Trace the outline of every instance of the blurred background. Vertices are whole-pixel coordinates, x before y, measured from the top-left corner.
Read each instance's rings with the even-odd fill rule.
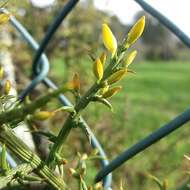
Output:
[[[114,113],[112,113],[101,105],[91,104],[83,114],[87,122],[102,144],[110,160],[122,151],[168,121],[187,108],[190,103],[189,95],[190,93],[190,56],[189,49],[184,46],[181,42],[156,20],[145,12],[132,0],[82,0],[72,12],[65,20],[46,49],[46,53],[50,61],[50,71],[49,76],[55,83],[59,85],[72,78],[74,72],[78,72],[82,82],[82,93],[91,85],[94,80],[92,69],[92,62],[88,55],[91,54],[97,57],[104,49],[101,37],[101,24],[107,22],[120,43],[133,23],[142,15],[146,15],[146,25],[144,34],[132,48],[138,50],[138,55],[131,68],[137,73],[129,75],[120,83],[123,87],[122,91],[111,99],[114,109]],[[116,190],[121,179],[128,189],[137,190],[158,189],[151,180],[147,179],[145,174],[148,172],[162,179],[166,178],[169,182],[169,186],[174,189],[181,184],[187,179],[187,172],[190,166],[188,161],[184,158],[184,154],[188,154],[190,145],[188,129],[188,125],[178,130],[163,140],[154,145],[128,162],[113,173],[113,188]],[[29,1],[23,0],[18,1],[13,0],[8,3],[9,10],[28,30],[39,43],[41,41],[49,25],[54,18],[67,1],[65,0],[33,0]],[[7,24],[6,29],[12,44],[9,48],[15,67],[17,75],[17,83],[19,90],[23,89],[30,79],[33,53],[27,45],[13,29]],[[149,0],[150,3],[157,8],[171,19],[186,32],[190,34],[190,24],[188,20],[190,12],[186,9],[190,6],[190,1],[181,0],[175,2],[171,0]],[[83,133],[78,133],[78,129],[74,129],[67,142],[64,149],[64,156],[69,160],[73,160],[74,156],[77,151],[86,152],[90,152],[90,147]],[[63,115],[59,114],[44,126],[50,128],[57,132],[63,124]],[[88,181],[92,181],[97,172],[99,167],[98,163],[89,163]],[[39,85],[37,89],[32,95],[33,96],[43,93],[43,86]]]

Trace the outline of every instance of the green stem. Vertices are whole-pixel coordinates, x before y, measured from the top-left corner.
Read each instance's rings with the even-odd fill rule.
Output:
[[[7,186],[14,178],[16,173],[19,172],[24,173],[22,174],[26,175],[31,172],[32,172],[33,168],[32,169],[31,165],[27,164],[22,164],[20,165],[15,168],[11,170],[6,173],[6,176],[1,176],[0,179],[0,189],[2,189],[6,187],[7,187]]]
[[[25,117],[29,114],[31,114],[38,109],[46,105],[52,98],[56,97],[61,93],[63,93],[69,90],[65,87],[63,87],[39,98],[35,101],[34,102],[23,106],[19,108],[16,108],[12,110],[5,112],[1,113],[0,116],[0,125],[2,125],[2,124],[16,121],[18,124],[21,121],[23,121]]]
[[[62,149],[62,146],[70,132],[75,123],[74,121],[79,114],[79,112],[83,110],[89,104],[91,100],[91,97],[95,95],[97,91],[101,88],[102,83],[106,80],[109,75],[112,74],[112,69],[114,66],[114,62],[116,62],[116,59],[114,58],[112,59],[111,59],[110,63],[104,72],[104,76],[102,80],[98,83],[97,82],[93,84],[91,88],[86,92],[84,96],[81,97],[75,106],[76,115],[70,114],[64,125],[58,135],[56,141],[51,149],[49,156],[47,160],[47,165],[49,165],[53,166],[55,161],[55,155],[56,153],[60,154]]]
[[[40,176],[49,184],[56,189],[64,190],[64,184],[63,180],[59,178],[60,177],[54,175],[52,171],[47,167],[44,162],[40,160],[40,158],[31,151],[19,138],[15,136],[11,129],[5,126],[2,126],[0,129],[0,141],[6,145],[15,155],[25,162],[26,162],[32,167],[34,171],[33,172]]]
[[[51,150],[48,157],[47,161],[47,165],[49,165],[53,166],[54,162],[56,158],[55,155],[56,153],[60,154],[62,147],[63,142],[64,142],[73,126],[73,119],[71,115],[70,115],[65,122],[64,125],[58,135],[56,139],[56,141],[51,149]]]
[[[99,88],[99,84],[95,83],[87,92],[79,101],[76,105],[75,107],[76,115],[70,114],[63,126],[56,139],[56,141],[53,146],[49,154],[49,156],[47,160],[47,164],[53,166],[53,164],[55,160],[55,153],[61,154],[62,146],[64,142],[69,134],[72,128],[75,124],[75,122],[74,121],[77,116],[78,113],[87,106],[90,101],[90,97],[95,93],[96,93]]]

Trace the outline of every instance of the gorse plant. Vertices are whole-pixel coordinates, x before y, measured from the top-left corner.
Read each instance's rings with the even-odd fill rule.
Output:
[[[92,102],[101,103],[106,106],[111,110],[114,110],[109,100],[113,96],[123,88],[116,84],[129,73],[134,73],[129,68],[137,54],[137,50],[131,50],[127,53],[128,49],[132,46],[141,35],[144,29],[145,23],[145,18],[143,15],[130,30],[127,36],[120,45],[107,24],[102,24],[102,40],[107,52],[104,52],[99,56],[95,58],[91,55],[93,62],[92,68],[95,78],[95,83],[83,94],[81,94],[80,78],[78,74],[74,74],[73,79],[67,83],[63,85],[57,90],[48,93],[31,102],[25,101],[24,103],[20,102],[14,97],[9,94],[11,87],[11,83],[8,81],[5,82],[0,99],[1,110],[0,117],[0,141],[2,144],[2,150],[0,158],[1,171],[0,182],[0,189],[9,185],[37,182],[46,183],[54,189],[69,189],[67,182],[64,179],[64,166],[68,161],[62,157],[62,148],[72,128],[78,127],[87,132],[89,141],[90,137],[81,118],[82,111]],[[13,130],[19,123],[24,121],[31,126],[32,126],[33,121],[38,120],[42,121],[52,117],[59,111],[64,111],[69,113],[67,118],[57,136],[50,131],[48,132],[42,132],[35,128],[35,132],[42,136],[47,137],[51,143],[47,160],[43,161],[26,145],[28,144],[24,142],[14,134]],[[98,153],[95,149],[90,155],[82,154],[78,153],[77,158],[77,164],[75,168],[70,168],[69,171],[72,177],[78,181],[80,190],[95,189],[103,189],[100,183],[93,186],[88,187],[85,182],[86,168],[86,162],[90,160],[99,159],[107,159],[99,157]],[[75,98],[75,102],[74,106],[64,106],[53,111],[44,111],[43,108],[46,104],[61,93],[65,93],[66,92],[71,92]],[[10,168],[6,160],[6,149],[9,149],[13,155],[19,159],[22,163],[15,168]],[[2,13],[0,16],[0,24],[6,23],[10,15]],[[3,77],[3,68],[1,68],[0,72],[1,80]],[[12,101],[10,106],[10,99],[15,99]]]

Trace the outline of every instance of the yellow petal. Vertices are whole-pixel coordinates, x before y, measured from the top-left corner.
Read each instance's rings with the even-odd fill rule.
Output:
[[[115,37],[107,24],[102,24],[102,37],[104,45],[108,51],[109,51],[113,54],[111,55],[114,55],[117,49],[117,42],[115,38]]]
[[[4,89],[5,95],[8,95],[10,91],[11,87],[11,84],[9,80],[6,80],[4,85]]]
[[[122,87],[120,86],[116,87],[114,87],[110,89],[101,96],[104,98],[109,98],[113,96],[115,94],[120,90],[121,90]]]
[[[37,120],[44,121],[42,120],[46,120],[53,116],[55,114],[53,112],[45,111],[40,111],[35,113],[34,112],[33,118]]]
[[[80,79],[78,73],[75,73],[71,81],[67,82],[66,84],[66,88],[69,90],[74,91],[72,90],[79,91],[80,89]]]
[[[138,51],[134,50],[130,52],[127,57],[124,63],[125,66],[127,67],[132,63],[135,58],[137,54],[137,52]]]
[[[97,58],[94,63],[93,68],[94,75],[95,75],[98,80],[101,80],[103,76],[103,66],[99,58]]]
[[[103,52],[100,56],[100,60],[102,63],[104,65],[106,61],[106,58],[107,56],[105,52]]]
[[[2,13],[0,13],[0,25],[8,22],[9,18],[10,18],[10,14]]]
[[[119,190],[125,190],[123,189],[123,185],[122,181],[120,181]]]
[[[0,80],[2,80],[4,75],[4,71],[3,67],[0,67]]]
[[[109,77],[108,76],[107,82],[109,85],[113,84],[122,79],[122,76],[123,78],[126,73],[127,73],[127,69],[125,68],[126,69],[122,69],[114,73]]]
[[[168,181],[165,179],[164,179],[162,187],[163,187],[163,190],[167,190],[169,185],[168,186]]]
[[[125,46],[128,47],[134,43],[135,41],[136,43],[136,40],[140,37],[144,30],[145,24],[145,16],[142,16],[133,26],[130,30],[128,34],[127,39]]]
[[[95,184],[95,190],[101,190],[103,187],[102,188],[102,184],[103,183],[99,182]]]
[[[75,73],[73,77],[73,81],[71,82],[73,82],[73,86],[74,90],[79,91],[80,89],[80,81],[78,73]]]

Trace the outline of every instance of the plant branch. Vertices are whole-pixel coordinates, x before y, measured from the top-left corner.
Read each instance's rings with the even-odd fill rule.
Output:
[[[22,165],[18,165],[16,168],[12,169],[6,173],[6,176],[1,176],[0,179],[0,189],[7,187],[10,182],[14,179],[15,175],[17,172],[21,172],[25,175],[26,175],[33,171],[33,169],[30,164],[20,164]]]
[[[57,137],[57,139],[52,148],[50,152],[49,156],[47,160],[47,165],[49,165],[53,166],[53,165],[55,161],[55,155],[56,153],[60,154],[62,149],[62,146],[70,132],[72,128],[72,127],[76,126],[75,118],[79,117],[79,113],[90,103],[91,99],[97,92],[102,86],[102,85],[107,78],[108,77],[112,74],[113,71],[112,70],[114,67],[114,63],[117,63],[117,61],[116,57],[115,57],[110,60],[110,63],[107,67],[104,72],[104,76],[102,80],[98,83],[99,82],[95,82],[87,92],[81,97],[77,103],[74,108],[76,112],[76,115],[70,114],[59,133]],[[119,52],[119,55],[118,57],[119,59],[122,53],[122,52]]]
[[[18,137],[16,137],[12,130],[4,125],[0,128],[0,141],[6,145],[15,155],[23,161],[30,165],[33,170],[33,172],[40,176],[50,185],[56,189],[64,190],[64,184],[63,180],[59,178],[59,176],[54,175],[52,171],[47,167],[44,162],[40,160],[40,158],[31,151]]]
[[[32,114],[34,112],[38,109],[44,106],[53,98],[57,97],[60,93],[63,93],[69,90],[64,86],[59,89],[49,93],[48,94],[43,96],[39,98],[35,101],[29,104],[27,104],[21,107],[17,108],[14,109],[6,112],[1,113],[0,116],[0,125],[2,125],[2,124],[16,121],[18,123],[24,120],[24,119],[28,114]]]

